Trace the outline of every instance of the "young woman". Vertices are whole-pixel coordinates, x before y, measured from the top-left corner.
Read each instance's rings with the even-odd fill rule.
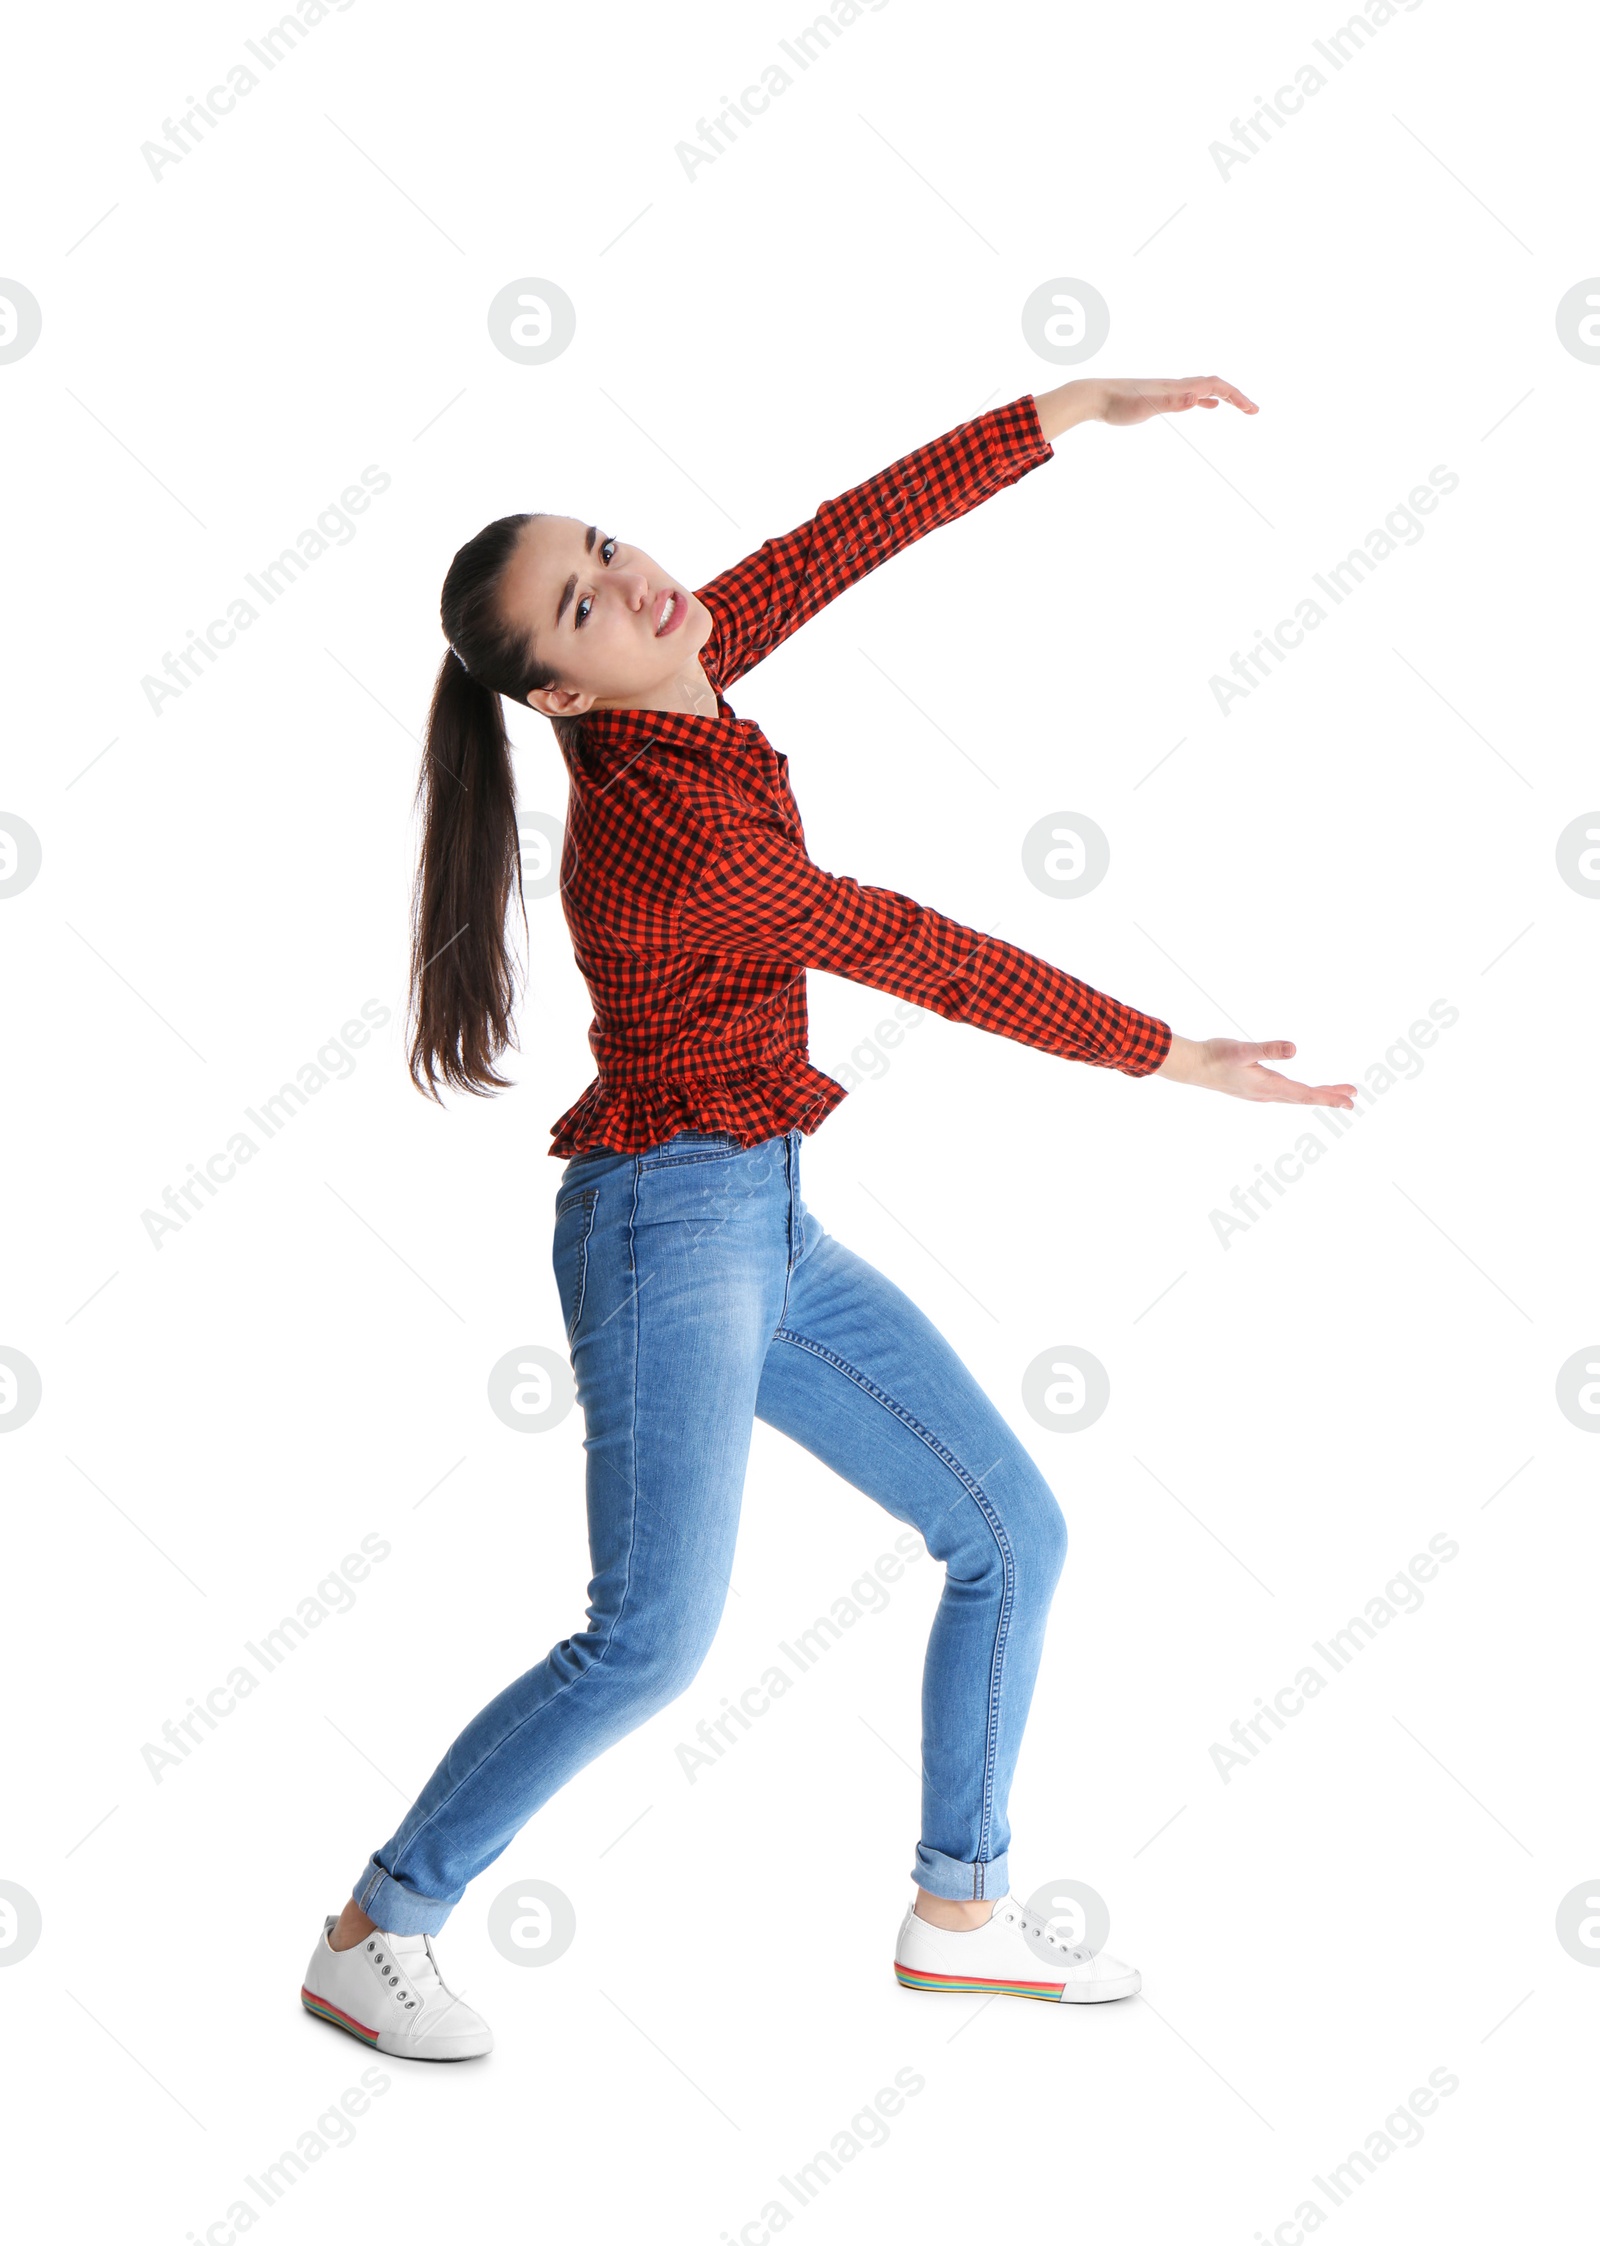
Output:
[[[561,890],[576,957],[593,1000],[596,1079],[556,1124],[555,1274],[584,1420],[592,1575],[586,1623],[470,1720],[318,1941],[301,1993],[308,2008],[391,2055],[443,2061],[488,2052],[491,2030],[440,1978],[431,1942],[468,1885],[572,1774],[686,1690],[713,1643],[731,1568],[753,1418],[775,1425],[920,1534],[946,1574],[924,1665],[921,1833],[893,1963],[904,1987],[1095,2002],[1136,1992],[1138,1972],[1064,1943],[1010,1895],[1007,1802],[1066,1538],[1060,1507],[1025,1447],[928,1320],[895,1286],[826,1232],[800,1196],[800,1147],[845,1094],[807,1058],[806,969],[820,968],[1065,1058],[1262,1100],[1351,1107],[1353,1086],[1307,1087],[1262,1065],[1294,1054],[1292,1042],[1193,1041],[1038,958],[888,891],[824,873],[809,860],[784,758],[724,691],[825,604],[889,556],[1052,458],[1051,440],[1085,419],[1134,424],[1159,413],[1254,404],[1217,378],[1080,381],[985,412],[920,448],[692,593],[642,550],[570,517],[522,513],[491,523],[454,556],[441,595],[447,649],[434,692],[419,790],[426,816],[413,936],[413,1077],[425,1090],[503,1088],[494,1062],[512,1041],[507,907],[518,867],[514,777],[501,696],[550,718],[571,782]],[[799,1833],[795,1850],[840,1873],[840,1836]]]

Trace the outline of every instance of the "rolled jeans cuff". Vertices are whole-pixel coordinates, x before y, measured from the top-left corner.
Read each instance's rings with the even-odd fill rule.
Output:
[[[368,1860],[351,1891],[357,1906],[384,1932],[396,1935],[440,1933],[454,1905],[452,1901],[420,1895],[385,1871],[374,1856]]]
[[[997,1899],[1009,1893],[1009,1852],[987,1861],[965,1862],[919,1843],[911,1875],[915,1883],[934,1896],[950,1900],[974,1900]]]

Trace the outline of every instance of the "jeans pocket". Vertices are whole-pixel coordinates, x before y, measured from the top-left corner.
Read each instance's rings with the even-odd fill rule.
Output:
[[[729,1134],[683,1132],[646,1151],[640,1158],[641,1168],[659,1169],[714,1160],[724,1160],[749,1151]]]
[[[596,1216],[598,1190],[590,1187],[563,1196],[557,1205],[552,1246],[552,1261],[568,1344],[573,1341],[581,1317],[586,1291],[589,1243]]]

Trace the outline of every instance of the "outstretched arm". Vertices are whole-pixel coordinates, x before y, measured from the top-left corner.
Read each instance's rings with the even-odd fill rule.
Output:
[[[813,516],[790,532],[765,541],[760,548],[697,590],[697,598],[711,611],[716,629],[700,656],[708,674],[724,689],[756,664],[831,600],[890,557],[943,523],[951,522],[1053,456],[1029,395],[960,424],[837,497],[824,501]]]
[[[1120,426],[1225,401],[1250,414],[1259,409],[1233,386],[1215,377],[1137,379],[1087,378],[1019,398],[956,426],[850,490],[822,503],[809,520],[764,545],[696,591],[716,625],[701,659],[719,687],[728,687],[846,588],[934,528],[955,520],[1053,456],[1052,439],[1089,419]]]
[[[729,960],[764,961],[792,970],[795,980],[811,967],[924,1006],[936,1014],[1057,1055],[1139,1076],[1151,1073],[1168,1053],[1171,1035],[1165,1022],[1122,1003],[1034,954],[958,922],[898,892],[826,873],[811,860],[801,840],[777,818],[745,816],[719,833],[704,835],[704,865],[676,911],[678,935],[690,945]]]
[[[1310,1088],[1259,1064],[1293,1055],[1292,1043],[1199,1042],[1176,1036],[1165,1021],[1119,1001],[1036,955],[967,927],[897,892],[828,874],[813,863],[800,840],[778,820],[746,818],[705,838],[705,865],[678,910],[678,932],[692,943],[729,958],[780,962],[800,973],[812,967],[917,1003],[942,1016],[1063,1057],[1137,1076],[1156,1074],[1254,1100],[1351,1107],[1355,1087],[1345,1084]]]

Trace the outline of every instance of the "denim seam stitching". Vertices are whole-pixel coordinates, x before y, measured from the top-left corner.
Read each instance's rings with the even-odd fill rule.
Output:
[[[574,1309],[571,1324],[567,1331],[569,1350],[575,1342],[585,1303],[589,1258],[589,1247],[597,1213],[597,1189],[590,1189],[580,1197],[586,1209],[586,1221],[573,1251],[578,1261],[577,1282]]]
[[[1005,1579],[992,1659],[979,1848],[981,1854],[973,1861],[974,1899],[982,1899],[982,1871],[992,1828],[993,1778],[998,1749],[998,1715],[1003,1658],[1014,1601],[1015,1569],[1013,1552],[982,1487],[947,1447],[908,1410],[837,1353],[785,1327],[781,1323],[772,1338],[802,1348],[834,1366],[872,1398],[898,1417],[953,1473],[979,1505],[1002,1557]]]
[[[652,1171],[715,1160],[725,1160],[750,1150],[735,1142],[727,1145],[707,1147],[677,1154],[658,1154],[655,1159],[641,1158],[641,1166]]]

